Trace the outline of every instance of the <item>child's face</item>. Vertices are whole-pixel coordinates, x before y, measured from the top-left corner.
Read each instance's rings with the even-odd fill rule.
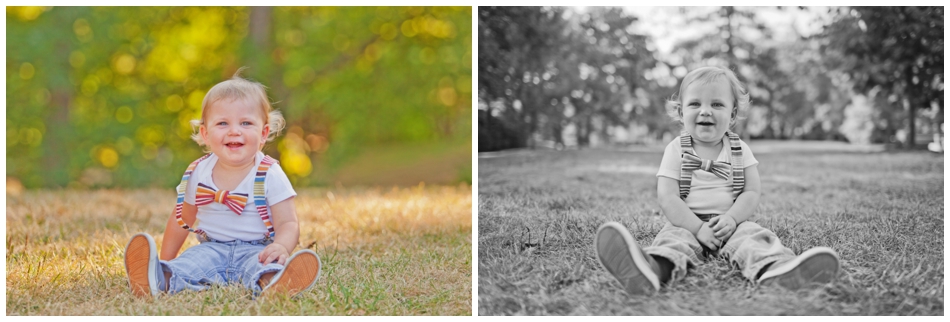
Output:
[[[720,141],[729,127],[734,107],[734,99],[730,85],[726,80],[717,80],[705,84],[695,83],[688,85],[682,96],[682,105],[681,114],[686,131],[696,140],[706,143],[716,143]]]
[[[256,154],[260,149],[269,132],[269,126],[265,124],[261,107],[248,99],[237,99],[235,100],[220,100],[208,106],[205,112],[205,123],[200,128],[200,134],[212,152],[219,156],[219,162],[223,162],[231,166],[243,166],[253,161]]]

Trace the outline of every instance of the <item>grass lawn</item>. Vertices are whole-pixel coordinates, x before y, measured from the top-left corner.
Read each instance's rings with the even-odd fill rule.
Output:
[[[155,299],[138,299],[130,294],[123,262],[124,249],[130,236],[137,232],[150,233],[160,247],[165,223],[174,205],[174,189],[75,191],[27,191],[7,196],[6,223],[6,315],[471,315],[472,291],[471,186],[456,186],[362,189],[332,189],[302,188],[297,190],[296,208],[301,228],[300,244],[297,249],[310,248],[322,258],[324,269],[315,287],[295,300],[282,297],[253,298],[251,291],[238,286],[215,287],[204,292],[184,292]],[[197,244],[193,237],[189,237],[183,249]]]
[[[478,179],[478,315],[863,315],[944,315],[944,155],[927,152],[900,152],[866,153],[798,150],[791,154],[753,141],[751,146],[758,160],[764,190],[753,220],[776,233],[783,243],[797,254],[814,246],[834,247],[841,259],[842,269],[836,281],[820,288],[795,291],[754,285],[724,259],[713,259],[689,271],[687,277],[661,289],[654,296],[628,296],[596,260],[592,244],[597,227],[607,221],[617,221],[626,226],[641,245],[648,246],[666,221],[656,201],[656,174],[663,148],[638,151],[615,151],[591,149],[578,151],[522,151],[480,155]]]

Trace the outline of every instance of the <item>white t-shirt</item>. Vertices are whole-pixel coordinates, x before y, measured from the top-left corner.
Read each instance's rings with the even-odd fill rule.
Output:
[[[729,176],[728,180],[723,180],[712,173],[702,170],[693,170],[690,191],[685,200],[686,205],[696,214],[712,214],[719,215],[724,214],[733,206],[733,183],[731,170],[728,172]],[[672,178],[678,182],[680,177],[682,148],[679,136],[672,141],[668,145],[664,153],[659,170],[656,176]],[[740,140],[740,145],[742,149],[742,159],[743,167],[747,168],[758,163],[751,150],[745,142]],[[724,135],[722,148],[716,160],[731,163],[729,137]]]
[[[255,157],[255,164],[239,185],[231,193],[248,193],[248,200],[241,215],[237,215],[225,205],[217,202],[198,207],[197,214],[198,225],[195,227],[204,230],[210,238],[222,241],[242,240],[246,241],[261,240],[268,231],[255,207],[253,192],[254,180],[258,167],[264,156],[263,152],[258,151]],[[273,216],[270,207],[297,194],[279,165],[275,163],[268,169],[265,180],[265,195],[269,213]],[[197,186],[199,182],[214,188],[216,191],[220,190],[214,183],[212,179],[212,170],[218,159],[213,153],[211,156],[197,165],[192,174],[185,192],[184,201],[191,205],[195,204]]]

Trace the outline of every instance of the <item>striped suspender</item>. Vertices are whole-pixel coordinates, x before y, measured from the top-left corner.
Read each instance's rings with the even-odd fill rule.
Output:
[[[265,235],[265,239],[273,239],[275,233],[266,204],[265,185],[264,186],[267,170],[274,164],[279,162],[274,159],[265,155],[259,166],[254,179],[254,201],[258,212],[268,231]],[[194,170],[199,163],[212,155],[208,154],[193,162],[189,165],[184,174],[181,182],[176,188],[178,195],[175,211],[177,222],[182,228],[200,235],[204,235],[203,231],[193,229],[184,222],[181,215],[185,192],[191,175]]]
[[[274,239],[275,233],[267,208],[265,194],[265,180],[266,174],[271,165],[278,162],[274,159],[265,155],[265,156],[259,166],[254,181],[254,201],[258,212],[268,231],[265,235],[265,238]]]
[[[738,135],[730,131],[726,131],[730,142],[730,164],[732,169],[733,185],[733,198],[736,199],[743,190],[744,186],[744,168],[742,162],[742,151]],[[681,198],[685,200],[690,191],[692,175],[692,170],[686,169],[685,165],[682,165],[680,174],[679,187]],[[680,136],[681,146],[683,152],[693,152],[691,136],[684,130]]]
[[[733,183],[733,198],[735,201],[744,189],[744,169],[742,155],[742,148],[741,148],[739,136],[731,131],[726,131],[729,137],[731,152],[731,159]]]
[[[182,178],[181,182],[177,187],[177,201],[175,209],[176,219],[178,223],[182,228],[195,233],[202,233],[195,230],[188,226],[183,220],[181,215],[184,197],[191,174],[199,163],[212,155],[209,153],[192,162],[187,168]]]
[[[691,184],[692,172],[691,170],[686,169],[685,164],[681,164],[681,170],[679,184],[679,190],[681,197],[681,199],[685,200],[689,193]],[[693,152],[691,142],[691,136],[685,131],[683,131],[680,136],[681,146],[683,153],[688,152]],[[682,154],[681,159],[682,161]]]

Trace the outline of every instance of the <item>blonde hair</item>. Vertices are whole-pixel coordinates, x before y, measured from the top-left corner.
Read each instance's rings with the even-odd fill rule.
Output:
[[[260,83],[248,80],[240,76],[240,73],[248,67],[240,67],[230,79],[219,83],[214,86],[206,93],[201,106],[201,119],[190,121],[193,129],[192,139],[200,146],[206,145],[200,134],[199,129],[205,122],[205,115],[208,107],[214,103],[223,100],[227,100],[248,99],[256,102],[260,105],[264,119],[264,123],[270,126],[270,131],[264,142],[269,142],[273,140],[285,126],[285,120],[279,111],[274,110],[266,94],[266,87]]]
[[[720,67],[702,67],[689,72],[684,78],[680,86],[678,94],[674,94],[666,104],[667,114],[682,124],[682,94],[689,85],[697,81],[704,85],[719,80],[727,80],[731,88],[734,99],[732,115],[729,127],[733,127],[736,123],[738,119],[744,119],[751,103],[750,96],[747,89],[738,79],[734,72],[728,69]]]

